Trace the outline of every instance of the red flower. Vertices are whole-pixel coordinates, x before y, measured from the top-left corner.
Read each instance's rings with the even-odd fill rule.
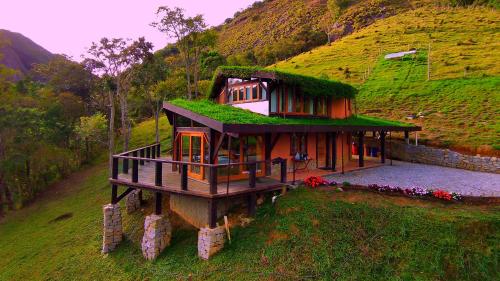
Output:
[[[305,184],[310,187],[315,188],[321,185],[327,184],[326,183],[326,182],[322,177],[316,176],[308,176],[304,181]]]
[[[452,199],[452,195],[450,193],[443,190],[439,190],[439,189],[433,192],[433,196],[436,198],[442,199],[447,201],[451,201]]]

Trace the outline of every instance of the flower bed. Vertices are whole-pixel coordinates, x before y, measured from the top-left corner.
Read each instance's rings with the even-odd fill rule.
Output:
[[[435,198],[447,201],[451,201],[453,200],[458,201],[462,200],[462,195],[458,193],[452,192],[452,193],[439,189],[434,190],[432,189],[428,189],[420,187],[407,188],[403,188],[395,186],[383,185],[372,184],[367,186],[369,187],[367,188],[381,192],[385,192],[398,193],[414,197],[422,197],[420,198],[428,197]]]

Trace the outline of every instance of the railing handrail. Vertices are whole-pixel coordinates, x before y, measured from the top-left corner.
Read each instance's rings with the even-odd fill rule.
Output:
[[[166,159],[157,158],[153,158],[137,157],[118,154],[113,156],[113,158],[114,158],[143,161],[155,162],[159,162],[167,164],[174,164],[198,166],[209,167],[224,167],[236,165],[249,165],[263,163],[272,162],[276,159],[267,160],[263,160],[247,162],[239,162],[219,164],[200,163],[196,162],[179,161]]]
[[[160,144],[161,143],[157,142],[146,146],[131,150],[123,152],[113,155],[113,157],[118,156],[126,156],[126,154],[132,154],[133,152],[137,152],[143,149],[154,147]]]

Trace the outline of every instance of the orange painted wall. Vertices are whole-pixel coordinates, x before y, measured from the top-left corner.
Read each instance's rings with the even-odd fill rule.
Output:
[[[331,101],[330,108],[330,117],[333,118],[344,118],[348,117],[352,115],[352,103],[351,99],[341,98],[339,99],[335,99]]]
[[[350,133],[345,133],[343,134],[339,133],[337,137],[336,144],[337,152],[337,156],[336,167],[340,169],[342,162],[342,141],[343,143],[344,164],[349,160],[351,159],[351,144],[352,140],[351,135]]]

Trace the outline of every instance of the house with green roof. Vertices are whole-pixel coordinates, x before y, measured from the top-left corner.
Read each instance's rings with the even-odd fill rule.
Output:
[[[354,114],[353,102],[357,91],[353,86],[340,82],[294,74],[268,68],[223,66],[217,69],[205,100],[188,100],[178,99],[163,103],[163,109],[172,127],[172,148],[168,155],[160,155],[160,144],[155,144],[113,156],[113,173],[110,180],[113,188],[111,203],[115,203],[135,189],[153,191],[156,195],[156,214],[161,215],[162,194],[168,194],[170,209],[201,230],[200,235],[211,235],[219,231],[218,222],[222,214],[234,204],[245,204],[249,214],[254,214],[258,197],[267,192],[275,191],[310,176],[318,176],[375,166],[384,164],[386,159],[386,137],[392,132],[404,132],[406,136],[412,131],[417,131],[421,128],[409,124]],[[365,137],[373,138],[379,143],[377,147],[366,148]],[[216,252],[213,248],[207,252],[199,245],[200,256],[206,257]],[[127,191],[119,196],[116,190],[119,185],[128,187]],[[121,160],[122,171],[118,168]]]

